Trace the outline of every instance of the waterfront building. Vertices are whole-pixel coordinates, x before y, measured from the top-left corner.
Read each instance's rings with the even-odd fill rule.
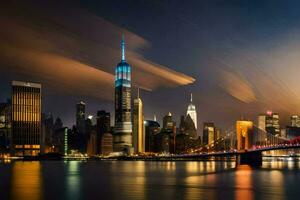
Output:
[[[144,123],[143,106],[142,101],[139,97],[139,93],[138,96],[135,100],[134,98],[133,120],[133,142],[134,152],[137,153],[141,153],[145,152],[145,130]]]
[[[213,143],[215,139],[215,128],[214,123],[210,122],[205,122],[203,125],[203,137],[202,141],[204,145],[209,145]]]
[[[170,137],[169,133],[166,132],[162,130],[161,132],[155,135],[154,142],[154,152],[159,153],[163,153],[167,154],[170,153]]]
[[[111,131],[110,120],[110,113],[105,111],[106,110],[101,110],[97,112],[97,127],[99,132],[103,134],[107,132],[110,132]]]
[[[47,153],[52,151],[51,146],[52,148],[52,140],[54,133],[54,122],[53,115],[51,113],[45,114],[43,112],[42,117],[42,134],[43,140],[42,138],[44,145],[44,153]]]
[[[164,140],[165,135],[168,135],[169,139],[168,138],[169,143],[168,148],[169,146],[169,151],[167,152],[173,153],[175,152],[176,144],[176,123],[173,119],[172,115],[169,111],[169,113],[163,117],[163,130],[162,128],[161,132],[163,135],[162,139]],[[163,140],[162,143],[163,145]]]
[[[97,132],[94,128],[94,130],[91,130],[90,134],[89,132],[89,136],[87,144],[87,152],[88,156],[95,156],[97,153]]]
[[[115,152],[122,151],[128,152],[132,150],[132,133],[131,110],[131,69],[130,65],[126,62],[125,55],[125,42],[123,36],[121,44],[122,55],[121,62],[117,66],[115,72],[115,123],[113,139],[113,147]]]
[[[12,143],[13,153],[18,156],[35,156],[40,153],[41,139],[41,84],[24,82],[17,81],[13,81],[12,84]]]
[[[86,104],[82,101],[80,101],[80,102],[76,104],[76,126],[78,130],[81,134],[85,134],[85,110]]]
[[[102,135],[101,146],[101,154],[104,155],[108,155],[113,152],[113,137],[111,133],[105,133]]]
[[[4,103],[0,103],[0,154],[3,153],[9,153],[11,142],[11,102],[9,99],[8,101]]]
[[[253,122],[251,121],[237,121],[236,124],[237,145],[237,150],[246,150],[252,148],[253,142]]]
[[[52,142],[51,151],[49,152],[54,152],[59,153],[63,155],[66,153],[66,149],[68,146],[68,128],[66,127],[61,127],[56,129],[55,128],[54,133],[52,138]]]
[[[196,107],[193,103],[193,97],[191,92],[190,104],[188,106],[187,112],[187,116],[189,115],[193,121],[194,123],[195,128],[197,131],[197,116]]]
[[[97,153],[100,154],[101,154],[101,144],[102,138],[105,133],[109,133],[111,132],[110,119],[110,113],[105,111],[106,110],[101,110],[97,112]]]
[[[160,132],[160,125],[157,121],[147,120],[145,122],[144,120],[145,128],[145,152],[154,152],[155,145],[153,144],[155,143],[154,140],[155,136]]]

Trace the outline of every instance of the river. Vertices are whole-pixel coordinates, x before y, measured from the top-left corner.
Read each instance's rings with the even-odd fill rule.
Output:
[[[0,162],[0,199],[25,200],[36,200],[41,199],[58,200],[62,199],[67,200],[86,199],[90,200],[97,199],[123,199],[127,200],[144,199],[154,200],[179,199],[195,199],[199,200],[212,199],[237,199],[241,200],[262,199],[274,200],[278,199],[300,199],[300,160],[287,159],[273,159],[264,161],[262,167],[256,168],[252,168],[246,165],[236,167],[235,162],[207,161],[179,161],[175,162],[135,161],[29,161],[16,161],[9,163]]]

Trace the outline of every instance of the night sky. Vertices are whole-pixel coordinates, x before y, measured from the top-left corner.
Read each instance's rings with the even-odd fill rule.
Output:
[[[199,129],[204,121],[212,121],[224,130],[233,125],[240,118],[256,120],[257,114],[271,110],[280,114],[282,127],[286,125],[291,114],[300,114],[300,86],[299,82],[300,70],[300,1],[258,0],[242,0],[148,1],[112,1],[85,1],[17,1],[0,5],[0,100],[5,101],[10,95],[11,81],[16,80],[42,83],[43,91],[43,113],[51,112],[55,117],[60,116],[66,126],[70,126],[75,123],[75,104],[81,100],[87,103],[87,114],[95,115],[97,110],[104,109],[113,113],[114,105],[114,68],[120,60],[120,42],[122,33],[124,33],[127,47],[126,55],[133,72],[133,97],[136,96],[137,87],[142,88],[141,95],[144,105],[146,119],[151,119],[155,113],[159,121],[170,110],[179,124],[180,115],[185,114],[192,91],[197,110]]]

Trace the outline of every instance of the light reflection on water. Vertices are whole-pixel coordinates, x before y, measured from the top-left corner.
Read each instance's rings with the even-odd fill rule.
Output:
[[[40,163],[38,162],[15,162],[13,165],[12,170],[11,191],[10,190],[11,199],[26,199],[35,200],[42,199],[42,180],[41,182],[42,177],[40,171]]]
[[[261,168],[254,168],[244,165],[236,167],[235,162],[196,161],[164,162],[122,161],[91,161],[87,162],[75,161],[71,161],[61,162],[57,161],[41,162],[24,162],[18,161],[8,164],[0,163],[0,172],[10,174],[10,176],[0,176],[0,188],[1,199],[25,200],[48,199],[138,199],[234,199],[250,200],[255,199],[298,199],[297,195],[300,181],[299,160],[280,160],[276,159],[271,161],[269,160],[264,162]],[[1,188],[9,188],[9,191],[3,190]]]

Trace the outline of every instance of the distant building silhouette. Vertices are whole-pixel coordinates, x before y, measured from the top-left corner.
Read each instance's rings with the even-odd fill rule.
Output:
[[[97,154],[101,154],[102,152],[102,146],[101,146],[103,138],[103,135],[107,133],[111,133],[110,118],[110,113],[105,111],[106,110],[101,110],[97,112]]]
[[[83,134],[85,134],[85,110],[86,104],[82,101],[80,101],[80,102],[76,104],[76,126],[79,132]]]
[[[4,103],[0,103],[0,153],[9,153],[11,144],[11,102],[9,99],[8,101]]]

